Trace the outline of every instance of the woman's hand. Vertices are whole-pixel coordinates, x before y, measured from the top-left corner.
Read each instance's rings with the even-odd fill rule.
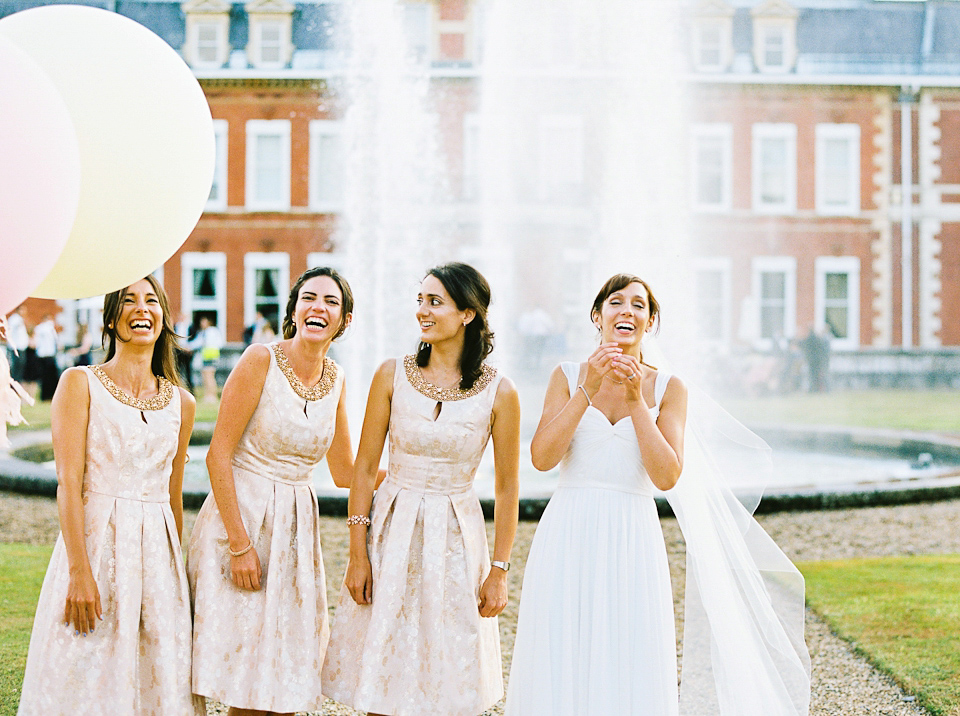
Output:
[[[256,548],[251,545],[251,549],[242,555],[235,557],[231,555],[231,574],[233,582],[241,589],[256,591],[260,589],[262,572],[260,563]]]
[[[95,581],[89,569],[78,573],[70,573],[67,596],[65,605],[64,620],[68,626],[73,623],[76,633],[85,635],[88,631],[93,632],[96,619],[102,619],[102,612],[99,592]]]
[[[352,597],[358,605],[370,604],[372,600],[372,569],[368,558],[360,559],[350,557],[344,582]]]
[[[599,389],[603,380],[611,377],[616,364],[615,360],[622,355],[622,349],[615,343],[604,343],[599,346],[588,359],[583,385],[591,400]]]
[[[482,617],[495,617],[503,611],[507,603],[508,592],[507,585],[507,572],[497,567],[492,567],[479,592],[479,612]]]
[[[628,354],[621,354],[615,358],[613,374],[618,382],[622,382],[625,390],[625,398],[628,403],[643,402],[642,392],[643,376],[643,368],[636,357]]]

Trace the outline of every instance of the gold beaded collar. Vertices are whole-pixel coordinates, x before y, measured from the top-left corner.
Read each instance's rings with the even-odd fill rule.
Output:
[[[106,373],[101,365],[95,365],[90,368],[110,394],[120,402],[141,411],[146,410],[161,410],[167,407],[172,399],[174,387],[170,381],[161,376],[156,376],[160,387],[157,395],[145,399],[135,398],[124,392]]]
[[[470,389],[464,390],[458,388],[442,388],[426,381],[413,355],[409,355],[404,358],[404,366],[407,378],[413,388],[426,397],[439,401],[457,401],[477,395],[487,387],[496,375],[496,370],[485,363],[482,367],[481,374]]]
[[[312,387],[305,386],[293,370],[279,342],[272,345],[278,367],[284,375],[295,393],[302,398],[309,401],[316,401],[328,395],[334,387],[337,375],[337,367],[335,362],[328,357],[324,357],[324,365],[321,377],[317,384]]]

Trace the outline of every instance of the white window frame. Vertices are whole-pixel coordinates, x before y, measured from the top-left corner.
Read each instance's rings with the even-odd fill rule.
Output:
[[[193,67],[208,69],[221,67],[223,63],[224,51],[224,45],[226,41],[226,35],[223,23],[218,20],[213,21],[198,19],[193,25]],[[213,46],[214,60],[203,60],[201,52],[203,41],[201,34],[203,29],[213,29],[215,34]]]
[[[538,175],[538,194],[541,201],[550,202],[563,202],[562,191],[560,197],[556,196],[555,187],[568,183],[573,186],[582,187],[584,180],[584,117],[578,114],[543,114],[538,119],[538,153],[537,157]],[[569,149],[569,163],[564,166],[570,170],[570,177],[565,177],[563,182],[558,182],[553,167],[547,158],[552,155],[547,146],[547,140],[553,130],[567,131],[571,130],[576,138],[574,144]]]
[[[181,257],[181,305],[183,313],[192,320],[194,311],[215,311],[217,315],[217,325],[223,335],[226,335],[227,302],[226,287],[226,254],[222,252],[185,252]],[[216,296],[212,299],[202,299],[197,301],[193,293],[193,273],[194,269],[215,269],[215,288]]]
[[[480,146],[481,118],[478,113],[468,113],[464,115],[463,132],[462,175],[462,196],[465,201],[475,201],[479,196],[480,181],[481,177]]]
[[[291,120],[247,120],[246,128],[246,208],[250,210],[271,211],[286,211],[290,209],[291,159]],[[279,135],[281,139],[281,158],[280,199],[273,201],[257,200],[257,170],[256,161],[257,143],[260,137]]]
[[[818,331],[826,330],[826,319],[825,315],[827,307],[826,290],[826,276],[830,273],[844,273],[848,275],[848,294],[846,302],[847,312],[847,338],[831,338],[831,347],[842,350],[857,350],[860,346],[860,277],[861,265],[859,257],[845,256],[821,256],[815,258],[815,326]]]
[[[323,213],[336,213],[342,211],[344,206],[343,196],[346,164],[346,149],[344,145],[343,122],[336,120],[311,120],[309,124],[309,205],[312,210]],[[341,147],[341,171],[339,179],[341,189],[338,197],[323,197],[319,195],[320,184],[319,175],[321,170],[320,137],[339,137]]]
[[[860,125],[853,123],[833,124],[821,123],[815,126],[816,147],[815,152],[815,205],[817,213],[824,215],[857,216],[861,210],[860,202],[861,162],[861,136]],[[827,141],[837,139],[849,141],[848,162],[850,169],[848,180],[848,202],[842,205],[826,203],[826,153],[825,146]]]
[[[278,325],[283,320],[290,287],[290,255],[285,252],[247,252],[244,256],[244,327],[249,326],[254,322],[257,309],[257,301],[255,280],[257,270],[278,270],[277,288],[278,292]],[[277,332],[282,329],[277,325]]]
[[[410,53],[410,60],[417,65],[429,64],[433,61],[432,50],[434,44],[433,39],[437,34],[434,25],[434,15],[432,6],[429,2],[420,1],[416,2],[400,2],[400,12],[403,13],[402,20],[403,35],[406,46]]]
[[[797,261],[795,257],[785,256],[761,256],[753,258],[751,263],[752,283],[752,295],[755,302],[757,334],[755,338],[756,347],[763,349],[770,349],[773,344],[772,338],[766,338],[761,335],[763,328],[762,314],[764,305],[763,301],[761,276],[765,273],[785,273],[784,290],[784,333],[783,338],[790,340],[796,336],[796,285]]]
[[[768,25],[758,28],[761,34],[760,43],[761,43],[760,50],[762,61],[761,65],[764,70],[773,72],[784,71],[788,68],[788,28],[783,25]],[[779,38],[781,59],[779,63],[769,62],[770,40]]]
[[[732,329],[732,259],[728,257],[699,257],[693,261],[694,280],[698,282],[700,273],[711,272],[719,273],[721,283],[720,288],[721,294],[719,298],[721,304],[720,313],[720,337],[716,339],[710,338],[701,338],[703,343],[718,347],[726,347],[730,345]],[[699,292],[699,285],[694,289]]]
[[[183,48],[183,55],[193,69],[220,69],[226,61],[228,54],[229,15],[225,13],[191,12],[186,11],[186,36]],[[206,45],[214,49],[214,59],[205,61],[201,57],[201,30],[213,28],[215,35],[212,45]]]
[[[797,191],[797,125],[790,123],[755,123],[752,128],[752,203],[754,212],[764,214],[792,214],[796,213]],[[783,202],[762,202],[762,158],[761,147],[766,139],[780,139],[786,141],[785,194]]]
[[[732,208],[733,178],[733,132],[732,125],[728,123],[710,123],[708,124],[695,124],[692,128],[691,157],[691,203],[694,210],[700,212],[730,212]],[[700,165],[699,143],[701,139],[718,139],[722,142],[721,171],[721,197],[719,202],[713,203],[702,202],[699,195]]]
[[[256,48],[258,56],[255,65],[262,69],[279,69],[285,66],[285,22],[280,19],[275,20],[259,19],[253,25],[253,29],[257,34]],[[275,45],[277,59],[267,60],[264,56],[265,47],[274,47],[274,43],[267,44],[264,39],[264,34],[267,29],[275,29],[277,33]]]
[[[214,119],[213,124],[215,139],[215,163],[213,183],[218,189],[218,197],[214,199],[208,198],[205,208],[206,211],[224,211],[227,207],[227,182],[228,174],[227,170],[228,160],[228,120]]]
[[[728,23],[719,19],[702,19],[696,22],[694,37],[694,63],[696,70],[704,72],[720,72],[726,67],[726,27]],[[704,63],[704,52],[705,48],[704,33],[708,29],[716,30],[717,35],[717,63]]]

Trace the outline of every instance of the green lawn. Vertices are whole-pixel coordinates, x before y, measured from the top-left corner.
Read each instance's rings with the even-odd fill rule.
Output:
[[[887,428],[960,434],[960,390],[927,391],[862,390],[858,391],[837,391],[821,394],[801,393],[783,396],[743,397],[723,397],[718,401],[736,417],[749,425],[767,423],[809,424]],[[49,428],[50,414],[49,403],[38,403],[33,406],[24,406],[23,414],[32,425],[14,429],[36,429]],[[215,421],[218,405],[198,403],[196,421],[211,423]]]
[[[879,390],[858,391],[837,391],[820,394],[801,393],[783,396],[745,397],[720,399],[720,403],[737,418],[749,425],[772,423],[811,425],[827,425],[887,428],[960,434],[960,390],[927,391]]]
[[[1,544],[0,549],[0,716],[12,716],[16,714],[34,614],[41,586],[52,548],[14,544]]]
[[[960,584],[960,555],[808,562],[798,565],[806,578],[808,602],[838,634],[854,643],[859,652],[890,675],[936,716],[960,716]],[[51,548],[0,543],[0,716],[14,715],[16,711],[34,611]]]
[[[798,565],[806,580],[808,602],[836,633],[853,643],[858,651],[879,669],[889,674],[922,705],[938,716],[960,716],[960,555],[943,556],[895,557],[802,563]]]
[[[29,424],[11,427],[9,431],[49,429],[50,425],[50,402],[42,402],[38,401],[32,406],[23,404],[21,412]],[[216,419],[219,404],[202,403],[198,401],[195,421],[198,423],[202,422],[213,423]]]

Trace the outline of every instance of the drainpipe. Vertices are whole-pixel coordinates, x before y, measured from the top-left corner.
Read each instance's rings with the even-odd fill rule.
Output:
[[[913,154],[912,141],[912,113],[916,88],[903,85],[899,99],[901,115],[901,271],[902,347],[910,349],[913,343],[913,190],[912,165]]]

